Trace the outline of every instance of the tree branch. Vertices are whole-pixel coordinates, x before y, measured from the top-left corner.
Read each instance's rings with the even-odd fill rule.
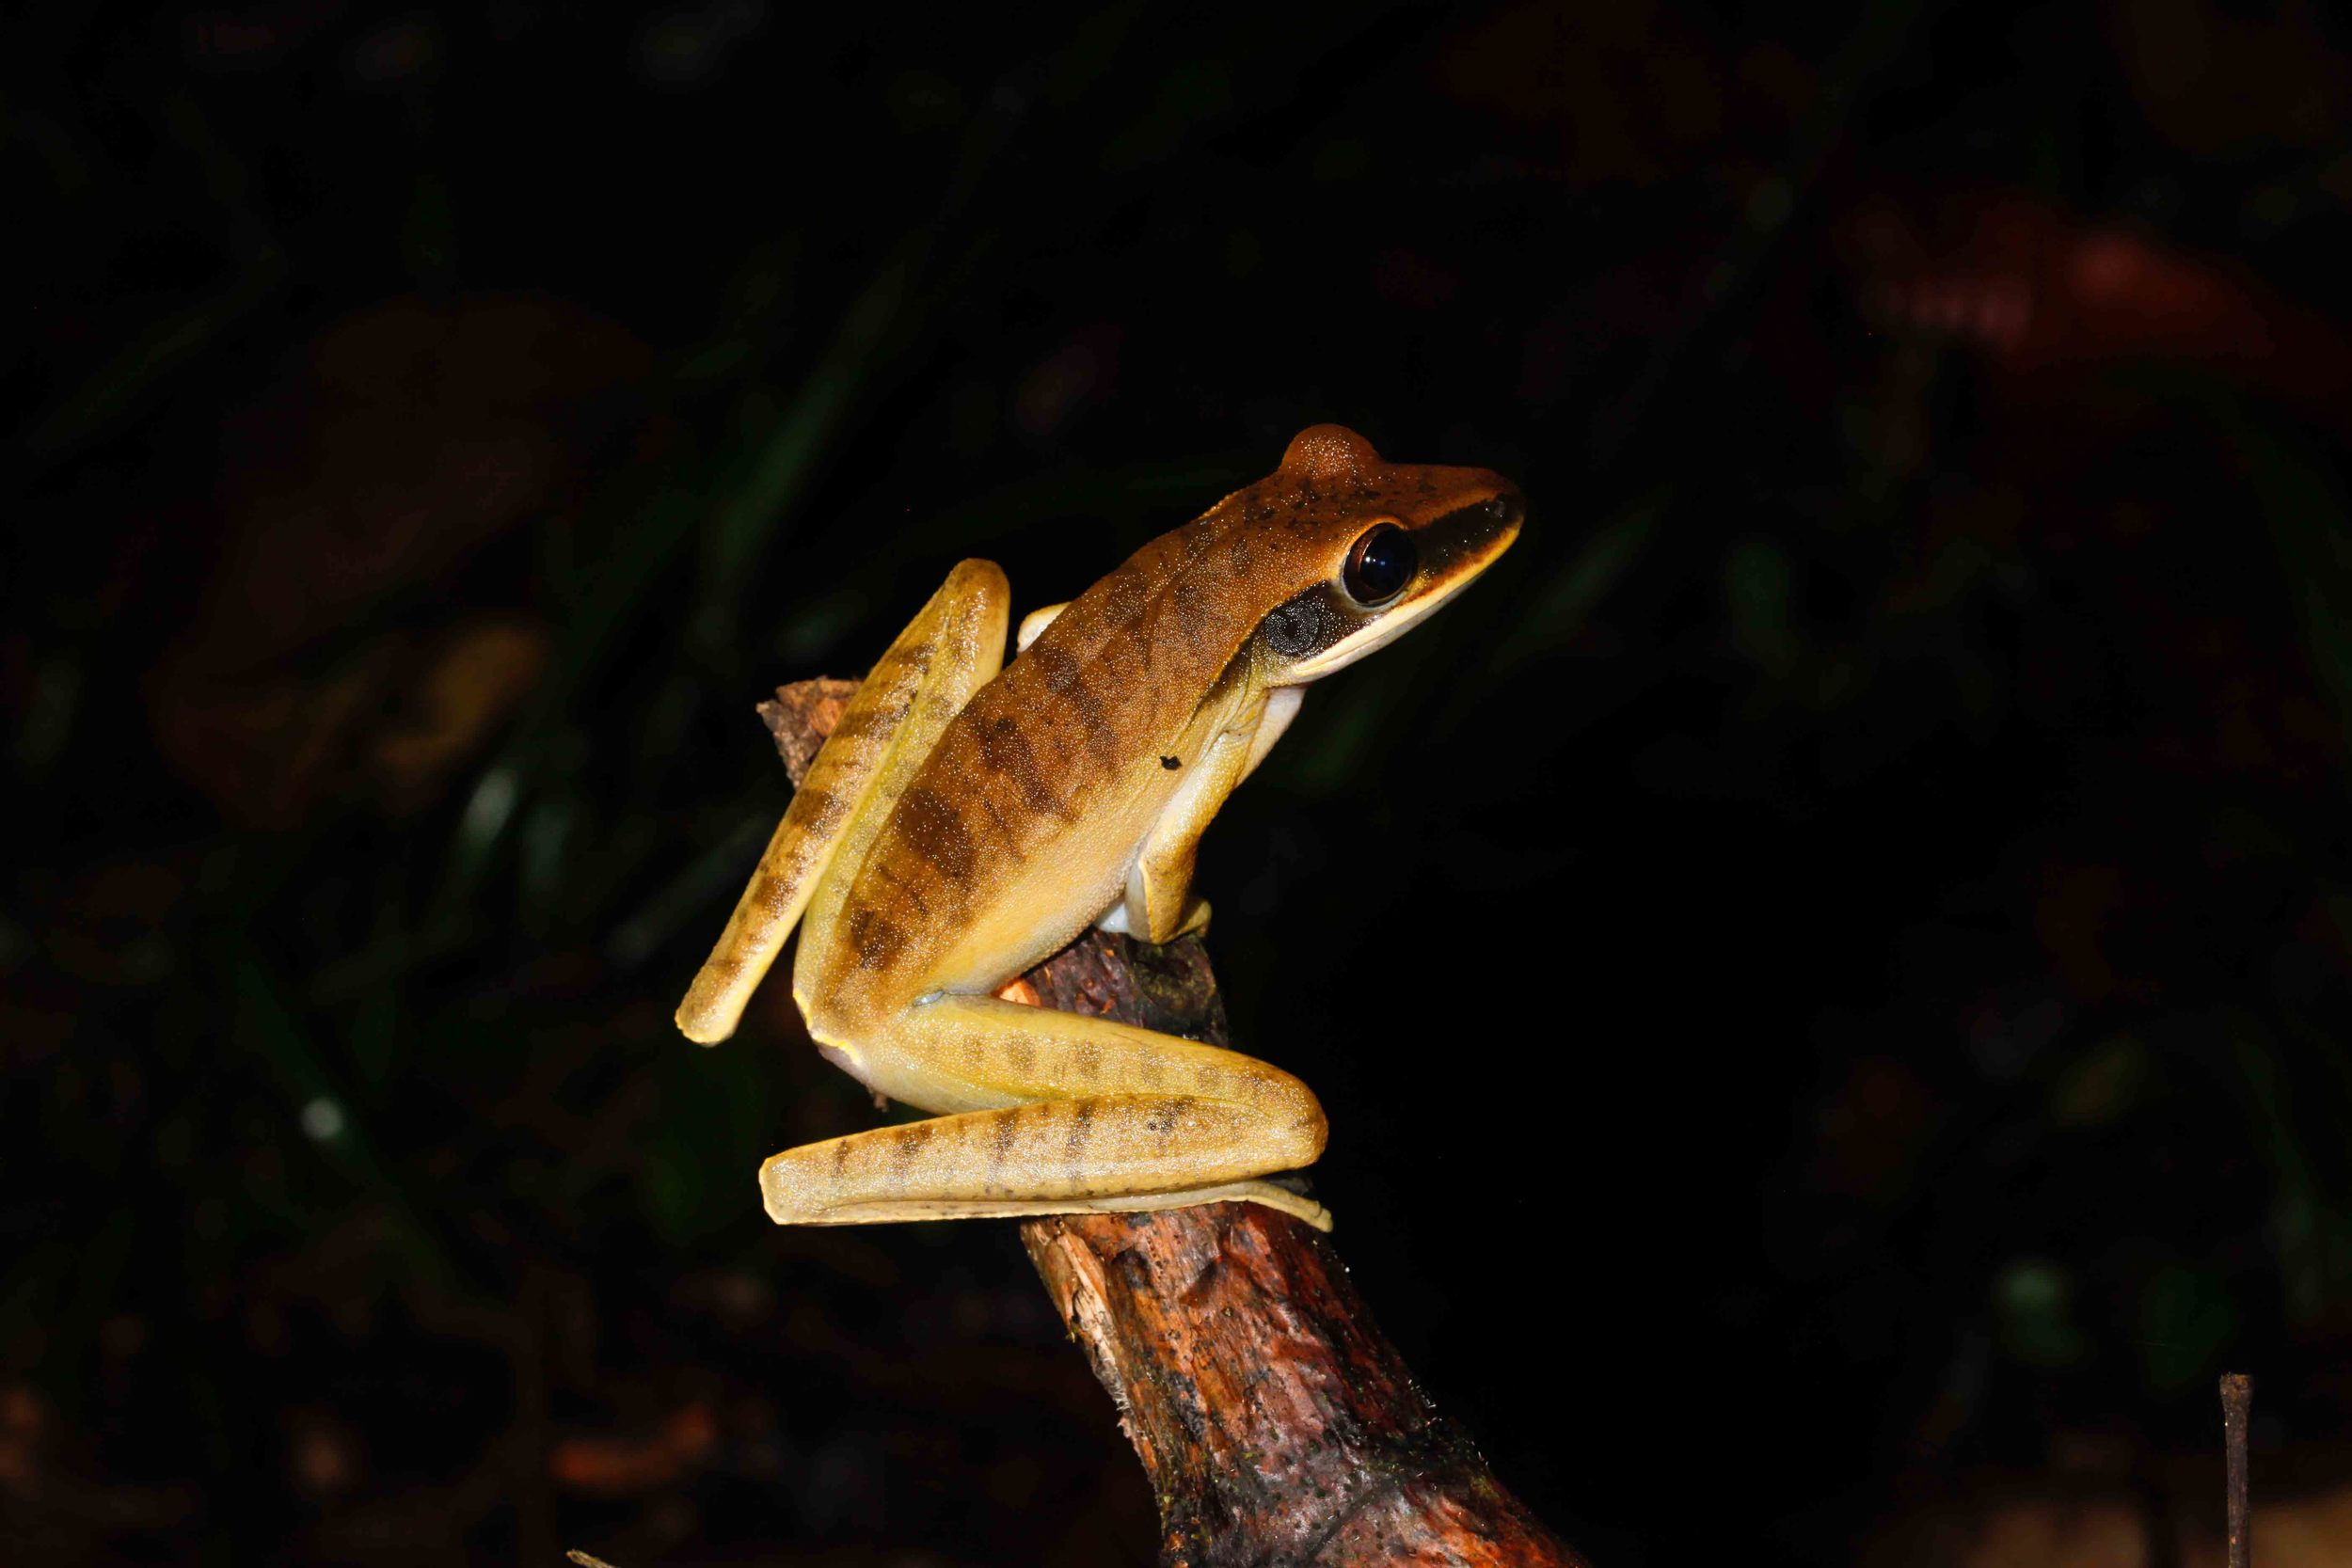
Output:
[[[1436,1413],[1375,1323],[1327,1238],[1298,1220],[1251,1203],[1223,1203],[1138,1215],[1073,1214],[1023,1222],[1022,1240],[1062,1318],[1113,1400],[1160,1502],[1163,1562],[1169,1568],[1221,1568],[1228,1564],[1459,1564],[1581,1568],[1581,1560],[1498,1483],[1463,1432]],[[1019,999],[1228,1044],[1223,1010],[1203,948],[1190,937],[1163,948],[1091,931],[1016,982]],[[759,708],[797,784],[856,683],[815,680],[783,688]]]

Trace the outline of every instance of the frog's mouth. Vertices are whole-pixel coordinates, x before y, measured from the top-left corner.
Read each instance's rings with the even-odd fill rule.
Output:
[[[1413,579],[1396,600],[1380,609],[1367,610],[1350,601],[1334,584],[1319,584],[1283,608],[1302,626],[1314,628],[1300,639],[1311,645],[1284,673],[1280,684],[1297,685],[1322,678],[1386,645],[1453,598],[1507,549],[1518,534],[1524,516],[1524,498],[1506,484],[1493,494],[1410,529],[1421,560]]]

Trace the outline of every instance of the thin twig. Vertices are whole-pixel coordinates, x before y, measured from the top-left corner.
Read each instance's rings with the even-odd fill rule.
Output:
[[[2250,1403],[2250,1378],[2245,1373],[2224,1373],[2218,1381],[2223,1407],[2227,1475],[2227,1568],[2250,1568],[2250,1541],[2249,1497],[2248,1427]]]

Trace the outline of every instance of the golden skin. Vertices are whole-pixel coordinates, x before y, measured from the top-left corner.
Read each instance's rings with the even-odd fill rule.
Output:
[[[1294,1076],[1247,1055],[1121,1023],[1020,1005],[992,994],[1095,923],[1163,942],[1207,921],[1188,889],[1200,833],[1295,713],[1300,688],[1396,637],[1465,587],[1517,537],[1523,503],[1509,483],[1486,469],[1387,464],[1353,432],[1325,424],[1295,437],[1276,472],[1147,546],[1075,600],[1026,618],[1019,655],[1000,671],[1010,595],[993,562],[963,562],[875,666],[810,768],[718,943],[675,1015],[683,1033],[706,1044],[726,1037],[797,920],[803,925],[792,991],[822,1053],[871,1088],[938,1116],[786,1150],[761,1167],[765,1207],[777,1223],[811,1224],[1154,1209],[1229,1199],[1259,1201],[1328,1228],[1323,1207],[1261,1177],[1310,1164],[1325,1147],[1326,1120],[1313,1094]],[[1389,598],[1351,592],[1380,580],[1350,564],[1383,524],[1409,535],[1411,573]]]

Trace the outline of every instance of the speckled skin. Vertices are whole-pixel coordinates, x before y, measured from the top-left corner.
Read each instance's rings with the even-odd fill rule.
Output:
[[[682,1030],[706,1043],[727,1036],[797,917],[805,920],[792,989],[826,1055],[880,1092],[943,1116],[786,1151],[762,1166],[763,1196],[779,1224],[1161,1208],[1227,1198],[1258,1200],[1327,1227],[1321,1206],[1255,1178],[1310,1164],[1322,1150],[1326,1121],[1313,1095],[1296,1078],[1248,1056],[1135,1027],[1005,1002],[991,993],[1099,920],[1161,942],[1206,919],[1187,892],[1199,834],[1295,712],[1297,689],[1391,640],[1466,585],[1517,536],[1521,507],[1514,487],[1488,470],[1387,464],[1352,432],[1320,425],[1295,438],[1276,472],[1146,546],[1059,612],[1000,673],[1009,594],[993,563],[965,562],[884,656],[819,753],[720,942],[677,1013]],[[1341,583],[1351,547],[1382,521],[1406,528],[1418,546],[1418,569],[1395,597],[1366,609]]]

